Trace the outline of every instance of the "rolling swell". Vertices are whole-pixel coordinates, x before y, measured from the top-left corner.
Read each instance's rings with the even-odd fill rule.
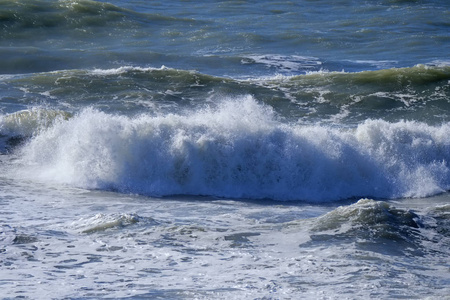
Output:
[[[337,242],[360,251],[369,251],[373,253],[388,254],[400,257],[405,255],[417,258],[432,255],[441,255],[446,256],[444,249],[448,249],[448,233],[449,229],[448,214],[448,206],[437,206],[426,212],[394,207],[390,202],[362,199],[348,206],[341,206],[317,218],[312,219],[312,225],[310,231],[310,240],[299,247],[323,245],[324,248]],[[292,225],[300,225],[302,221],[296,221]],[[447,212],[447,218],[444,217]]]
[[[290,99],[298,108],[296,117],[317,122],[335,122],[358,123],[368,118],[382,118],[389,121],[397,121],[405,119],[412,119],[432,124],[450,120],[446,117],[448,109],[450,109],[449,97],[450,93],[450,66],[444,65],[419,65],[407,68],[395,68],[371,71],[349,73],[345,72],[313,72],[303,75],[286,77],[280,76],[259,81],[254,83],[283,93],[285,99]]]
[[[123,8],[104,2],[85,0],[67,0],[59,1],[37,0],[16,1],[0,0],[0,54],[2,58],[0,62],[0,73],[11,74],[49,71],[74,68],[111,65],[115,66],[117,61],[123,61],[146,62],[155,60],[155,56],[168,51],[157,51],[154,46],[168,28],[175,27],[187,28],[191,25],[202,23],[191,19],[179,18],[152,13],[143,13]]]
[[[19,103],[27,105],[38,103],[45,103],[55,108],[64,110],[70,107],[76,110],[88,106],[107,112],[118,112],[132,114],[144,111],[150,113],[173,112],[183,107],[200,108],[206,104],[213,105],[224,97],[238,97],[244,95],[252,95],[257,99],[274,108],[279,115],[290,121],[300,121],[304,123],[337,123],[357,124],[369,118],[383,119],[392,122],[412,119],[432,125],[450,121],[450,117],[447,113],[450,108],[450,67],[445,65],[419,65],[410,68],[390,69],[352,73],[340,72],[315,72],[297,76],[258,77],[250,79],[240,79],[214,76],[194,71],[176,69],[163,67],[159,68],[125,66],[113,69],[67,70],[26,75],[10,76],[0,80],[10,87],[3,92],[4,102]]]
[[[3,37],[11,39],[15,38],[19,39],[27,37],[28,29],[33,29],[45,32],[47,35],[51,35],[53,30],[74,30],[80,34],[91,35],[98,37],[98,30],[103,27],[111,31],[118,29],[132,28],[136,29],[146,24],[158,25],[167,25],[171,22],[195,22],[192,20],[172,17],[155,14],[141,13],[116,6],[110,3],[87,0],[69,0],[57,1],[35,0],[15,1],[3,0],[0,2],[1,8],[1,14],[0,19]]]
[[[409,197],[421,197],[440,193],[450,188],[450,140],[447,133],[450,128],[448,123],[438,126],[431,126],[416,122],[401,122],[391,123],[379,120],[366,121],[353,129],[335,128],[313,125],[296,125],[280,122],[270,106],[258,104],[251,96],[238,99],[225,101],[215,109],[206,109],[189,115],[169,114],[158,116],[143,115],[133,118],[108,114],[90,109],[84,110],[67,121],[61,120],[47,130],[33,137],[18,153],[22,166],[18,168],[17,175],[40,174],[40,180],[54,181],[85,188],[113,190],[121,192],[160,196],[177,194],[259,199],[326,201],[358,197],[386,198]]]
[[[145,112],[151,113],[172,112],[185,106],[197,106],[202,105],[214,98],[213,94],[228,95],[241,95],[257,89],[264,89],[269,95],[273,94],[269,90],[230,79],[212,76],[193,71],[173,69],[164,67],[158,68],[145,68],[128,66],[113,69],[69,70],[39,73],[28,75],[7,76],[3,81],[9,86],[4,101],[8,101],[12,104],[24,103],[24,99],[28,101],[27,105],[35,105],[40,102],[64,110],[68,107],[77,110],[90,106],[107,112],[131,114]]]
[[[390,253],[396,255],[405,255],[424,256],[427,251],[426,243],[429,239],[426,234],[421,233],[420,228],[424,228],[422,217],[412,211],[397,208],[384,201],[377,201],[366,199],[362,199],[357,202],[348,206],[342,206],[314,220],[315,222],[311,230],[311,240],[317,243],[325,243],[338,240],[342,243],[346,243],[354,245],[357,249],[364,250],[369,249],[374,252],[383,253]]]

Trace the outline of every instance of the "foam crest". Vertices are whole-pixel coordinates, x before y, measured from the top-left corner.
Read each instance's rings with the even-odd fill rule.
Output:
[[[4,115],[0,117],[0,134],[11,136],[30,136],[52,125],[56,120],[66,120],[71,117],[70,113],[64,111],[39,108],[31,108],[33,109],[23,110],[10,114]]]
[[[143,115],[133,118],[108,114],[88,108],[67,121],[58,123],[31,139],[19,154],[23,164],[18,175],[40,174],[41,180],[58,182],[85,188],[104,189],[158,196],[180,194],[217,196],[221,197],[290,200],[325,201],[356,197],[394,198],[399,197],[420,197],[439,193],[449,188],[450,182],[449,166],[450,152],[449,124],[435,127],[413,122],[390,123],[378,120],[368,121],[359,125],[356,129],[333,128],[311,125],[305,126],[283,123],[269,106],[260,104],[251,97],[225,101],[216,108],[207,108],[191,114],[169,114],[158,116]]]
[[[148,72],[166,70],[172,70],[164,66],[162,66],[159,68],[154,68],[150,67],[144,68],[142,67],[124,66],[123,67],[107,69],[95,69],[91,71],[90,70],[90,74],[95,75],[104,75],[102,76],[111,75],[119,75],[128,73],[133,72],[140,72],[144,73]]]
[[[71,227],[82,233],[88,233],[86,234],[101,232],[111,229],[118,228],[122,228],[139,222],[142,218],[135,214],[116,214],[108,215],[102,214],[98,214],[94,216],[89,218],[82,218],[72,224],[71,223]]]

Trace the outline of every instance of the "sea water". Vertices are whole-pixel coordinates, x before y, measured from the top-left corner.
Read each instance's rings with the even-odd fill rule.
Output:
[[[2,0],[0,6],[0,298],[4,299],[333,299],[445,299],[450,293],[450,79],[450,4],[446,1],[176,1]]]

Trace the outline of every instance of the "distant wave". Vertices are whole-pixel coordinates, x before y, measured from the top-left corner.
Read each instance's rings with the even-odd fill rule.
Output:
[[[163,66],[159,67],[122,66],[117,68],[68,70],[12,76],[5,76],[1,80],[11,86],[17,86],[19,91],[26,85],[27,97],[41,98],[57,107],[61,103],[70,103],[70,107],[83,107],[87,105],[107,107],[112,106],[111,98],[118,104],[124,105],[123,100],[131,111],[135,105],[137,112],[144,108],[143,103],[155,110],[170,106],[202,104],[214,97],[252,95],[257,99],[270,105],[287,118],[295,119],[314,118],[318,121],[352,118],[357,122],[376,116],[392,121],[409,118],[410,112],[415,112],[414,118],[421,121],[433,123],[440,122],[450,107],[449,97],[450,93],[450,67],[442,63],[438,65],[419,65],[407,68],[395,68],[372,71],[354,72],[336,72],[322,71],[293,76],[282,75],[257,77],[245,79],[215,76],[201,73],[194,70],[183,70]],[[16,92],[18,101],[24,97],[24,92]]]
[[[238,198],[289,200],[326,201],[358,197],[388,198],[405,197],[421,197],[440,193],[450,188],[450,122],[436,127],[417,122],[401,122],[391,123],[379,120],[369,120],[352,129],[294,125],[280,122],[271,107],[260,104],[248,95],[244,98],[224,101],[217,109],[205,109],[185,115],[169,114],[158,116],[141,115],[133,118],[103,113],[92,109],[85,109],[68,120],[60,119],[47,129],[37,134],[17,153],[21,167],[16,168],[18,176],[29,176],[35,179],[62,183],[90,189],[101,189],[155,196],[182,194]]]
[[[391,121],[398,121],[404,119],[414,119],[422,122],[434,124],[450,120],[445,117],[450,106],[450,67],[444,62],[439,62],[426,65],[418,65],[406,68],[393,68],[370,71],[352,72],[332,72],[325,70],[308,72],[307,74],[291,76],[279,75],[268,77],[249,79],[248,82],[265,88],[272,92],[277,91],[283,94],[283,99],[288,99],[298,106],[296,112],[299,118],[310,120],[316,118],[316,122],[333,121],[359,123],[368,118],[381,118]],[[259,100],[264,98],[258,95]]]
[[[26,1],[2,1],[2,23],[8,28],[7,37],[11,39],[16,32],[18,38],[24,38],[25,31],[21,36],[18,31],[23,30],[35,29],[37,30],[45,28],[48,34],[58,30],[67,29],[78,29],[80,34],[86,34],[90,33],[95,35],[100,33],[92,30],[95,28],[107,27],[110,29],[114,27],[119,28],[125,28],[129,26],[136,28],[141,27],[141,24],[165,22],[186,22],[191,23],[196,21],[190,19],[178,18],[156,14],[142,13],[119,7],[109,3],[89,0],[68,0],[56,1],[34,0],[28,0]]]

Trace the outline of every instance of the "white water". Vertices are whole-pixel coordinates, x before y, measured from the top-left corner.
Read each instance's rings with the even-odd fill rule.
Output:
[[[448,229],[448,196],[427,200],[427,209],[417,209],[414,214],[401,206],[410,204],[406,202],[394,204],[397,208],[385,202],[362,200],[352,205],[335,208],[335,204],[315,206],[283,203],[216,200],[205,198],[162,198],[158,199],[66,188],[59,185],[37,185],[28,181],[9,180],[3,176],[0,180],[0,202],[2,206],[0,234],[1,294],[3,298],[26,297],[35,299],[66,298],[138,298],[187,299],[300,298],[305,299],[380,298],[423,298],[440,299],[448,294],[448,254],[449,238],[437,232]]]
[[[369,120],[353,128],[334,128],[322,126],[283,123],[270,107],[260,104],[250,96],[243,99],[225,101],[216,108],[208,108],[192,113],[151,116],[146,114],[133,118],[108,114],[91,109],[85,109],[69,120],[60,119],[47,129],[40,128],[26,145],[17,154],[18,159],[14,165],[15,176],[32,180],[61,183],[76,187],[136,193],[154,196],[182,194],[187,195],[204,195],[237,198],[324,201],[366,196],[380,198],[421,197],[438,194],[450,188],[450,169],[448,165],[450,149],[449,124],[431,126],[417,122],[401,122],[393,123],[377,120]]]

